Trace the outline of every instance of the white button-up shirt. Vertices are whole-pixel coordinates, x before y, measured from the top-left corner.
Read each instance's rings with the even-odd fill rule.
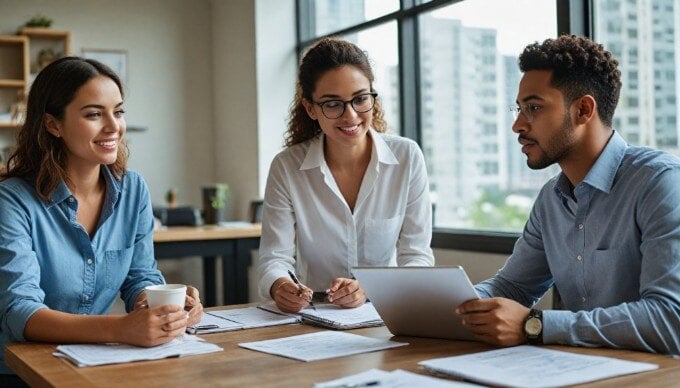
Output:
[[[337,277],[351,278],[353,266],[434,266],[434,258],[430,247],[432,217],[426,169],[423,156],[417,144],[410,139],[381,134],[371,130],[372,144],[372,156],[362,182],[353,213],[342,195],[325,160],[323,147],[324,135],[290,147],[278,154],[272,163],[266,185],[258,270],[260,295],[268,298],[270,289],[276,279],[288,276],[287,270],[295,271],[303,283],[317,291],[326,290]]]

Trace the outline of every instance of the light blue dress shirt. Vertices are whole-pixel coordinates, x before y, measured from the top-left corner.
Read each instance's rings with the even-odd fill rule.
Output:
[[[565,310],[548,310],[543,313],[543,342],[592,347],[601,346],[680,354],[680,160],[675,156],[648,148],[628,146],[619,133],[615,133],[583,181],[574,188],[572,199],[568,179],[561,172],[543,187],[536,201],[522,235],[516,243],[513,253],[496,276],[477,285],[478,292],[484,297],[498,296],[513,299],[526,306],[532,306],[554,283],[563,301]]]
[[[92,240],[76,219],[78,202],[63,182],[51,194],[52,204],[38,198],[33,185],[22,179],[10,178],[0,183],[0,347],[11,341],[24,341],[24,331],[27,320],[38,310],[47,308],[74,314],[106,314],[119,292],[128,312],[132,310],[135,300],[145,286],[164,283],[164,279],[156,266],[153,249],[153,216],[148,190],[141,176],[130,171],[118,182],[107,167],[101,167],[106,184],[106,194],[97,230]],[[0,352],[0,374],[13,373],[5,364]]]

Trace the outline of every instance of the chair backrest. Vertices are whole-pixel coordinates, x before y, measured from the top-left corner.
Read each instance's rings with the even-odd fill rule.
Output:
[[[250,215],[250,222],[255,223],[260,223],[262,222],[263,210],[263,200],[253,200],[250,204],[249,217]]]

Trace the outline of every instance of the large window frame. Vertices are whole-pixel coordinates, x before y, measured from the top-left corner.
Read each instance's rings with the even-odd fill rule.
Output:
[[[317,40],[325,37],[350,34],[366,30],[389,22],[396,21],[398,28],[399,55],[400,103],[400,120],[401,136],[410,138],[422,145],[421,110],[419,55],[419,47],[418,16],[429,11],[467,0],[434,0],[421,4],[416,0],[401,0],[399,10],[385,15],[321,35],[314,36],[313,26],[308,23],[311,19],[309,14],[315,0],[296,0],[297,28],[297,51],[299,57],[303,50]],[[433,228],[432,244],[433,248],[508,254],[512,252],[514,245],[521,233],[511,232],[498,232],[467,229]],[[593,25],[592,8],[592,0],[556,0],[557,35],[574,34],[592,37]],[[310,35],[313,39],[306,39]]]

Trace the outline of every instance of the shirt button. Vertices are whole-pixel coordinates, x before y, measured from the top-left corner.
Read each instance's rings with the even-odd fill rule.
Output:
[[[85,295],[84,298],[85,301],[88,301],[89,300],[89,296]]]
[[[577,258],[578,261],[581,261],[582,260],[582,256],[580,255],[578,255]]]
[[[68,199],[69,203],[73,203],[74,202],[74,198],[72,197],[71,197]]]
[[[88,265],[90,265],[94,262],[93,261],[92,259],[88,259],[87,262]]]
[[[579,230],[581,230],[585,227],[584,226],[583,224],[579,224],[578,227]]]
[[[582,302],[586,303],[584,302],[586,302],[586,298],[584,297],[581,298]]]

